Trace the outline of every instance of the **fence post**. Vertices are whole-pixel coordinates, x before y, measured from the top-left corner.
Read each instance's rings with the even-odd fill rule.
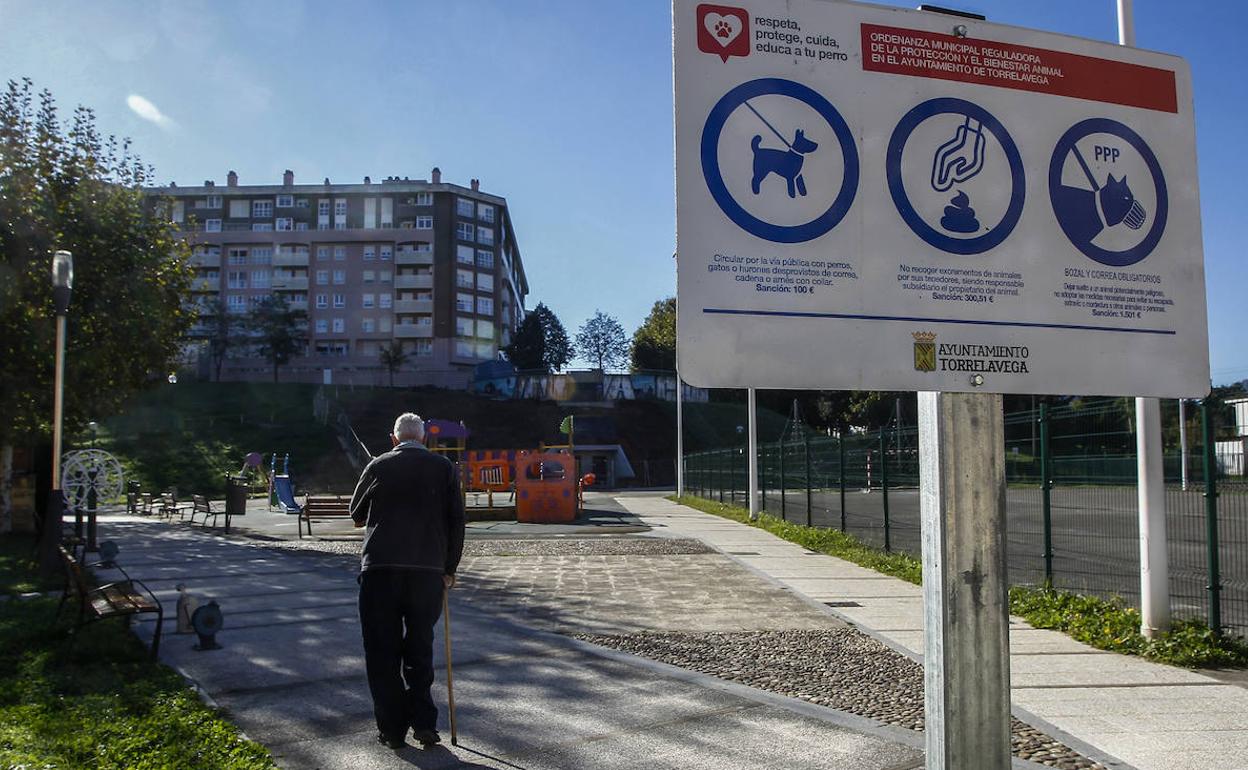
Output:
[[[717,465],[717,474],[718,501],[722,504],[724,501],[724,488],[725,484],[724,475],[725,475],[724,462],[721,460]],[[725,457],[723,450],[719,450],[716,454],[719,459]]]
[[[845,456],[844,431],[843,426],[838,437],[839,490],[840,516],[841,530],[844,534],[847,530],[845,479]]]
[[[768,451],[766,443],[759,446],[759,461],[760,507],[761,511],[766,512],[767,488],[767,463]]]
[[[1201,410],[1202,428],[1204,445],[1205,503],[1206,511],[1209,611],[1209,625],[1216,638],[1221,636],[1221,592],[1219,554],[1217,468],[1216,463],[1214,422],[1210,407],[1209,400],[1205,398],[1202,402]]]
[[[782,429],[779,442],[779,465],[780,487],[780,496],[781,514],[782,520],[787,521],[786,499],[787,479],[785,473],[785,446],[784,439],[785,433]]]
[[[1044,578],[1046,586],[1051,587],[1053,580],[1052,562],[1053,558],[1051,512],[1051,489],[1053,481],[1051,475],[1051,455],[1048,405],[1042,402],[1039,406],[1039,429],[1041,476],[1043,542]]]
[[[806,496],[806,526],[811,527],[813,524],[812,511],[813,507],[812,503],[813,499],[812,494],[812,468],[809,431],[803,431]]]
[[[880,457],[880,476],[882,493],[883,509],[884,546],[885,552],[891,552],[891,537],[890,516],[888,494],[888,471],[886,447],[886,429],[881,426],[879,435]]]

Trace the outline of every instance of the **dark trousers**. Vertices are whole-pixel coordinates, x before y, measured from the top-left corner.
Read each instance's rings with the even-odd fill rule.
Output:
[[[403,737],[409,727],[417,730],[435,729],[438,712],[429,690],[433,682],[433,629],[441,613],[444,589],[443,576],[435,572],[420,570],[368,570],[360,576],[359,609],[368,681],[379,731],[389,737]]]

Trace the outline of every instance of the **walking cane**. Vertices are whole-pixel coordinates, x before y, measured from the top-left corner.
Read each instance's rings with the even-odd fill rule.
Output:
[[[450,615],[448,598],[449,588],[444,593],[444,633],[447,680],[448,710],[451,734],[451,746],[458,746],[453,687],[452,648]]]

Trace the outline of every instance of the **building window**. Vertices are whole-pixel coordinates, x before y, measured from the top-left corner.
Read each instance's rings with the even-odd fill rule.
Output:
[[[252,200],[252,218],[271,218],[273,215],[273,201],[269,200]]]
[[[383,270],[379,272],[379,281],[383,283],[389,283],[392,279],[392,272],[389,270]]]
[[[470,358],[474,357],[474,345],[470,342],[461,340],[457,340],[456,345],[456,356],[463,358]]]
[[[294,206],[294,200],[292,195],[286,194],[282,194],[277,196],[276,204],[278,208],[290,208]]]
[[[488,320],[478,319],[476,323],[476,337],[483,339],[493,339],[494,333],[494,327],[493,322]]]
[[[428,326],[432,326],[432,316],[428,315],[418,315],[417,318],[417,325]]]
[[[378,295],[379,303],[379,307],[384,308],[392,308],[392,294],[388,293],[382,293]]]
[[[247,218],[249,211],[249,201],[245,199],[232,199],[229,203],[229,209],[228,216],[231,218]]]
[[[375,272],[372,270],[364,270],[363,273],[363,282],[367,284],[368,283],[373,283],[375,280]]]
[[[247,311],[247,301],[245,296],[241,295],[229,295],[227,298],[227,311],[234,314],[243,313]]]
[[[316,273],[316,281],[317,285],[328,285],[329,281],[329,271],[325,270],[318,270]]]
[[[200,207],[208,209],[218,209],[222,208],[222,196],[218,195],[209,195],[200,202]]]
[[[333,283],[336,285],[341,285],[345,284],[345,270],[333,270]]]
[[[375,305],[375,295],[371,293],[364,293],[362,296],[362,307],[366,309],[372,309]]]
[[[478,268],[493,269],[495,263],[494,252],[490,250],[477,250],[476,255],[476,263]]]
[[[384,316],[379,319],[379,331],[385,333],[392,332],[392,322],[391,318],[387,316]]]
[[[328,306],[328,295],[324,294],[317,294],[315,300],[315,304],[316,308],[321,309],[326,309]]]
[[[336,221],[334,225],[333,229],[337,231],[342,231],[347,229],[346,222],[344,221]]]
[[[367,333],[371,333],[375,331],[375,320],[372,318],[364,318],[362,321],[362,326],[363,332]]]
[[[336,309],[344,309],[346,306],[345,294],[335,293],[333,296],[333,307]]]
[[[433,216],[421,215],[415,218],[415,229],[427,230],[433,228]]]
[[[393,253],[393,246],[384,245],[380,247],[380,259],[383,261],[388,261],[392,259]]]
[[[485,359],[490,359],[494,357],[494,349],[492,345],[487,343],[479,343],[476,347],[476,354],[478,358]]]
[[[334,202],[334,215],[337,217],[345,217],[347,213],[347,203],[346,199],[336,199]]]
[[[234,266],[247,265],[248,249],[230,249],[228,255],[228,264]]]
[[[344,246],[335,246],[333,249],[333,255],[334,261],[344,261],[346,257],[346,250]]]
[[[473,272],[469,270],[461,270],[457,270],[457,287],[470,289],[474,287]]]
[[[329,247],[325,246],[318,246],[317,249],[316,256],[318,261],[326,261],[329,257]]]
[[[419,253],[429,253],[433,251],[432,243],[426,242],[417,242],[415,246],[414,250]]]
[[[260,289],[267,289],[270,285],[270,272],[266,270],[255,270],[251,272],[251,284],[253,288]]]
[[[457,237],[462,240],[472,241],[475,240],[475,227],[472,223],[464,222],[459,222],[457,225]]]
[[[330,213],[330,201],[327,199],[318,200],[317,212],[319,216],[323,216],[327,217]]]
[[[321,334],[326,334],[328,331],[328,323],[327,319],[317,319],[315,322],[315,329],[316,333]]]
[[[309,200],[302,198],[295,201],[295,208],[309,208]]]
[[[415,199],[415,205],[420,206],[429,206],[433,205],[433,194],[429,192],[421,192],[416,194]]]
[[[205,232],[221,232],[221,219],[206,219],[204,227]]]
[[[494,280],[493,275],[484,273],[477,273],[477,287],[478,291],[487,292],[492,292],[494,288]]]
[[[295,231],[308,231],[308,222],[296,222],[295,225]]]
[[[293,219],[288,217],[276,218],[276,225],[275,229],[278,231],[293,231]]]
[[[248,285],[247,273],[243,271],[229,271],[227,274],[228,288],[233,289],[245,289]]]
[[[332,325],[333,333],[339,334],[345,332],[345,322],[343,318],[334,318],[332,321]]]
[[[493,206],[485,203],[477,203],[477,218],[484,222],[491,223],[495,222],[495,210]]]
[[[472,246],[459,244],[461,245],[457,245],[457,260],[460,264],[471,265],[474,263],[474,249]]]
[[[493,245],[494,241],[494,233],[492,227],[478,226],[476,229],[476,237],[478,242],[487,245]]]
[[[458,198],[456,211],[458,215],[469,218],[473,218],[475,215],[475,206],[472,200],[464,198]]]
[[[480,315],[488,315],[492,316],[494,311],[493,300],[487,297],[478,297],[476,303],[476,312]]]
[[[473,312],[474,306],[472,294],[458,293],[456,299],[456,310],[463,312]]]
[[[364,245],[362,252],[364,260],[374,260],[376,255],[375,246],[371,245]]]
[[[257,222],[252,224],[252,232],[269,232],[273,231],[274,227],[273,223],[269,222],[265,222],[261,223]]]
[[[458,336],[465,337],[473,337],[475,326],[473,319],[464,317],[456,317],[456,332]]]

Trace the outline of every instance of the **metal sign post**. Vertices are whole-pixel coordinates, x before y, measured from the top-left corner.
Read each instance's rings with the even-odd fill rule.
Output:
[[[927,770],[943,770],[1010,767],[1008,592],[1006,581],[1004,431],[1001,395],[922,392],[918,396],[919,421],[923,588],[925,611],[925,701]]]
[[[756,388],[747,388],[748,427],[747,450],[748,495],[749,499],[748,508],[750,521],[757,520],[759,511],[759,490],[758,467]]]

